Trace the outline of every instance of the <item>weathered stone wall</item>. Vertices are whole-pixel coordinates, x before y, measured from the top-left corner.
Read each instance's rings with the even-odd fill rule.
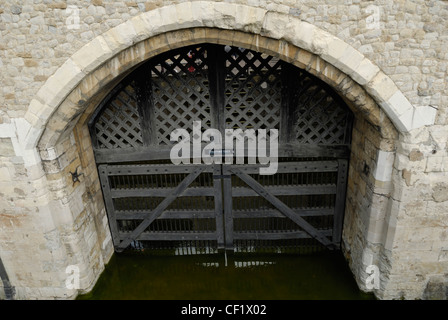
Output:
[[[381,270],[381,286],[374,292],[381,298],[432,298],[441,296],[447,282],[448,258],[448,88],[446,84],[448,55],[448,3],[444,1],[402,0],[363,1],[303,0],[266,1],[262,0],[206,1],[203,8],[213,13],[208,22],[205,18],[191,18],[188,12],[177,12],[171,4],[196,1],[72,1],[8,0],[0,4],[0,200],[0,256],[19,298],[69,298],[77,295],[77,290],[67,290],[65,267],[78,264],[81,272],[81,289],[90,290],[112,253],[106,217],[85,122],[89,114],[107,91],[107,77],[90,77],[72,93],[74,103],[89,98],[89,107],[75,109],[69,102],[63,105],[69,117],[57,116],[57,110],[40,106],[61,103],[65,97],[53,97],[50,78],[60,67],[64,68],[67,81],[76,85],[81,79],[79,68],[88,74],[101,65],[76,66],[70,58],[87,44],[91,46],[92,58],[108,50],[118,53],[138,40],[138,35],[127,43],[123,36],[141,31],[128,31],[126,26],[100,41],[94,39],[136,17],[159,9],[160,17],[150,21],[141,19],[160,34],[168,30],[198,27],[231,28],[248,33],[234,35],[251,44],[256,33],[289,43],[299,39],[293,44],[322,57],[349,75],[360,86],[353,86],[350,81],[324,75],[319,59],[299,63],[334,86],[341,95],[351,96],[350,102],[356,113],[343,239],[346,256],[361,288],[365,289],[366,267],[374,263]],[[391,86],[386,82],[367,81],[346,69],[345,55],[326,51],[341,48],[324,45],[328,35],[307,41],[306,34],[283,34],[282,28],[296,21],[307,22],[357,50],[393,82],[403,95],[389,95],[387,102],[396,106],[393,110],[376,96],[387,96]],[[45,128],[63,128],[64,133],[47,148],[27,147],[26,138],[40,132],[29,129],[29,122]],[[234,11],[209,5],[217,2],[224,4],[242,4],[265,11],[246,10]],[[132,58],[111,59],[109,69],[121,64],[110,78],[116,77]],[[77,167],[83,172],[82,183],[73,184],[70,175]],[[364,107],[366,93],[373,96],[380,108]],[[305,50],[302,55],[282,54],[293,62],[308,56]],[[158,46],[153,42],[145,45],[146,53]],[[175,44],[176,38],[168,39],[166,50]],[[360,74],[374,74],[371,68],[366,71],[360,67]],[[92,98],[87,92],[97,89],[99,95]],[[90,58],[78,55],[74,61],[86,61]],[[388,116],[397,127],[397,131],[392,130]],[[275,51],[267,44],[259,49]],[[215,35],[209,39],[217,41],[223,36]],[[108,67],[97,73],[106,74]],[[259,12],[271,14],[258,17]]]

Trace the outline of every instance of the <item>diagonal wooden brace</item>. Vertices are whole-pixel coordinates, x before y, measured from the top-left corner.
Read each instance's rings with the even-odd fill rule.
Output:
[[[164,199],[152,212],[148,213],[147,217],[142,221],[136,229],[134,229],[128,237],[121,242],[119,244],[116,249],[117,252],[121,252],[129,246],[131,242],[137,238],[156,218],[160,216],[169,205],[186,190],[189,185],[205,170],[205,165],[201,168],[197,168],[184,179],[169,196]]]
[[[311,236],[330,249],[334,249],[334,244],[320,232],[301,217],[296,215],[292,209],[291,209],[280,200],[268,191],[260,184],[250,176],[242,172],[236,168],[230,168],[230,171],[237,175],[241,179],[251,188],[259,195],[264,198],[277,208],[279,211],[292,220],[302,228],[306,232]]]

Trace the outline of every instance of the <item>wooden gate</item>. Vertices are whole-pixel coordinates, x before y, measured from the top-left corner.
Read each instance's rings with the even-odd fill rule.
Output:
[[[324,83],[306,72],[269,55],[242,48],[208,44],[203,44],[170,51],[145,62],[117,86],[99,106],[89,125],[113,240],[116,251],[147,246],[187,243],[198,252],[200,248],[237,250],[265,246],[297,245],[320,246],[332,249],[339,247],[342,227],[352,120],[352,113],[339,97]],[[174,129],[185,129],[192,135],[193,121],[201,121],[202,132],[213,127],[223,133],[225,129],[267,129],[277,129],[279,133],[278,170],[274,175],[259,175],[260,164],[241,164],[192,162],[175,166],[170,159],[170,151],[175,143],[169,139]]]

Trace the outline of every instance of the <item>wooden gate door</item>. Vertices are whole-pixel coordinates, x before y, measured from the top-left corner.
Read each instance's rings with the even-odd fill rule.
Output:
[[[170,243],[175,246],[187,242],[195,248],[204,247],[235,249],[251,246],[265,246],[269,242],[278,245],[298,240],[307,245],[317,245],[331,249],[338,248],[341,238],[352,120],[352,114],[345,104],[326,84],[304,71],[271,56],[243,48],[206,44],[202,44],[174,50],[152,58],[134,71],[113,90],[97,109],[90,122],[89,126],[113,240],[116,251]],[[189,160],[175,166],[170,159],[170,152],[177,141],[171,141],[171,133],[176,129],[186,129],[190,135],[198,134],[192,130],[193,121],[201,121],[201,133],[213,127],[223,133],[227,129],[256,130],[263,129],[277,129],[279,134],[278,169],[274,175],[259,175],[261,164],[215,163],[210,165],[193,159],[194,152],[188,156]]]

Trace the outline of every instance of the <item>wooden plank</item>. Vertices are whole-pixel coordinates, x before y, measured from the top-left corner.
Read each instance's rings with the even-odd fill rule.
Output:
[[[213,182],[214,184],[214,195],[215,213],[216,225],[217,241],[218,249],[224,249],[225,247],[224,223],[223,218],[223,210],[222,187],[222,182],[220,178],[214,178]],[[214,177],[218,177],[222,175],[221,165],[213,164],[214,172],[213,171]]]
[[[294,111],[297,105],[293,101],[293,91],[296,87],[297,83],[297,73],[299,72],[296,67],[292,65],[287,63],[283,63],[281,75],[282,79],[282,83],[281,120],[279,141],[281,146],[282,145],[294,139],[293,135],[294,131],[293,129],[296,118],[294,114]]]
[[[343,220],[345,208],[345,201],[347,185],[348,165],[348,161],[343,159],[338,160],[339,164],[338,176],[337,181],[337,190],[336,201],[334,211],[334,224],[333,229],[334,231],[332,237],[333,241],[336,245],[340,244],[342,234]]]
[[[215,210],[194,211],[190,210],[167,210],[160,215],[158,219],[190,219],[195,218],[199,219],[208,218],[215,218],[217,214]],[[282,213],[277,210],[233,210],[233,218],[286,218]],[[115,218],[118,220],[142,220],[152,211],[144,210],[115,210]],[[326,216],[334,214],[334,208],[316,208],[312,209],[292,209],[294,213],[302,217],[315,216]]]
[[[224,99],[226,70],[224,50],[221,45],[208,44],[207,48],[209,72],[208,76],[209,82],[210,99],[211,109],[212,127],[217,129],[223,133],[225,128],[224,125],[225,121],[224,114]]]
[[[203,169],[198,168],[186,177],[178,186],[174,191],[174,192],[167,197],[147,216],[133,232],[117,246],[117,251],[122,251],[146,229],[177,197],[183,193],[186,189],[201,173]]]
[[[223,191],[224,213],[225,241],[225,246],[227,250],[233,250],[233,218],[232,213],[233,209],[232,190],[230,171],[228,170],[228,166],[222,165],[222,172],[223,176],[222,180],[223,186]]]
[[[302,144],[294,142],[295,143],[290,143],[279,145],[279,157],[302,157],[306,158],[313,157],[318,157],[341,158],[348,159],[350,155],[350,148],[346,145],[329,145],[319,144],[321,145],[313,144]]]
[[[289,231],[285,232],[234,232],[233,236],[235,240],[273,240],[294,239],[301,239],[312,238],[307,232],[301,231]],[[319,230],[323,236],[331,236],[333,230],[330,229],[326,230]]]
[[[336,194],[336,185],[308,185],[306,186],[261,186],[266,190],[273,195],[279,196],[280,195],[313,195]],[[255,190],[251,188],[239,187],[232,187],[232,197],[246,197],[257,196],[258,194]]]
[[[264,186],[264,188],[274,195],[313,195],[336,194],[337,189],[336,185],[309,185],[305,186]],[[139,197],[166,197],[172,193],[176,188],[131,188],[129,189],[110,189],[110,197],[114,199],[120,198]],[[216,194],[213,187],[193,187],[187,189],[180,197],[184,197],[215,196]],[[232,187],[232,197],[244,197],[259,196],[252,188],[238,187]]]
[[[210,218],[215,218],[215,211],[213,210],[196,211],[188,210],[167,210],[160,215],[158,219],[191,219],[195,218],[199,219]],[[127,211],[123,210],[119,210],[121,211],[115,210],[115,218],[118,220],[142,220],[148,216],[152,212],[148,210],[129,210]]]
[[[104,149],[98,150],[94,150],[95,158],[97,163],[110,163],[108,164],[127,162],[142,161],[161,160],[165,160],[170,159],[170,149],[165,149],[155,150],[152,148],[127,148],[125,149],[109,149],[111,150]]]
[[[288,173],[321,172],[337,172],[338,168],[338,161],[303,161],[301,162],[282,162],[278,163],[278,167],[276,173]],[[239,165],[235,164],[234,166],[242,172],[249,174],[258,174],[259,170],[262,165],[258,164],[249,164]]]
[[[274,218],[272,217],[279,218],[286,218],[284,214],[277,210],[234,210],[233,215],[234,219],[237,218]],[[291,209],[295,214],[302,217],[317,216],[326,216],[334,214],[334,208],[316,208],[314,209]]]
[[[111,189],[110,194],[111,198],[115,199],[119,198],[140,197],[166,197],[170,195],[176,188],[135,188],[131,189]],[[192,187],[185,190],[183,194],[179,195],[179,197],[188,197],[211,196],[215,196],[215,191],[213,187]]]
[[[216,240],[217,236],[215,232],[180,232],[143,232],[136,237],[135,240],[160,241],[172,241],[193,240]],[[129,233],[121,232],[120,234],[120,238],[123,242],[130,237]]]
[[[140,161],[163,160],[170,160],[170,151],[172,146],[161,146],[157,148],[151,147],[130,148],[122,149],[95,149],[94,152],[97,164],[106,163],[110,164],[117,163]],[[291,143],[279,144],[279,158],[286,157],[301,157],[305,158],[316,157],[327,157],[348,159],[350,154],[350,150],[348,146],[344,145],[318,145]],[[245,154],[247,154],[247,149],[244,150]],[[201,147],[206,145],[204,142]]]
[[[155,121],[156,123],[154,107],[152,96],[152,84],[151,77],[147,76],[151,73],[151,65],[148,63],[146,63],[135,71],[136,77],[136,82],[135,80],[136,87],[137,99],[139,116],[142,132],[142,137],[144,146],[149,146],[157,144],[157,138],[153,128],[156,128]]]
[[[110,195],[110,188],[109,179],[107,173],[107,165],[98,165],[98,171],[102,188],[104,200],[106,208],[106,211],[108,218],[109,225],[114,246],[116,247],[119,243],[119,232],[115,214],[115,210],[114,206],[113,201]]]
[[[241,172],[235,168],[230,168],[230,171],[237,175],[241,179],[257,192],[261,196],[272,204],[286,216],[292,220],[297,224],[305,231],[317,240],[330,249],[333,249],[333,244],[322,233],[307,222],[301,217],[296,215],[292,210],[281,201],[269,192],[255,180],[246,174]]]
[[[150,175],[173,174],[187,174],[191,172],[196,169],[200,168],[204,173],[213,173],[213,167],[208,165],[202,164],[197,165],[195,164],[178,165],[170,164],[155,164],[147,165],[141,164],[143,165],[109,165],[107,169],[107,174],[110,176],[142,175]]]

